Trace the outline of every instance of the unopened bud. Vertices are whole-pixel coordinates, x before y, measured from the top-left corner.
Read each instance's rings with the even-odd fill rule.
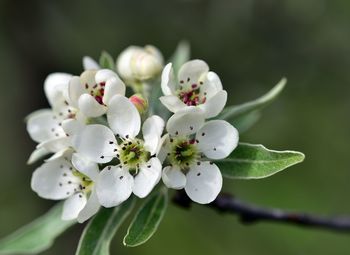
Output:
[[[141,114],[145,113],[146,112],[148,107],[148,103],[146,99],[140,94],[134,94],[129,98],[130,102],[132,102],[139,112]]]
[[[153,78],[158,75],[161,71],[163,67],[163,59],[162,55],[158,49],[150,45],[148,45],[143,48],[136,46],[131,46],[124,50],[119,56],[117,60],[117,69],[121,77],[126,80],[133,81],[137,80],[140,81],[147,80]]]

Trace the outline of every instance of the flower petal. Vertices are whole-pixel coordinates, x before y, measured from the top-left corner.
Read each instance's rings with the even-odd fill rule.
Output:
[[[45,141],[37,145],[37,148],[43,148],[50,152],[55,153],[60,151],[66,149],[71,146],[71,141],[69,137],[58,137],[60,138],[56,138]]]
[[[48,75],[44,83],[44,90],[47,98],[50,104],[54,109],[58,102],[58,104],[59,104],[63,103],[64,99],[63,98],[65,92],[63,91],[67,90],[68,85],[70,78],[71,80],[72,75],[65,73],[53,73],[49,75]],[[63,101],[61,102],[58,101]]]
[[[154,157],[153,156],[146,164],[141,166],[139,172],[134,179],[133,193],[137,196],[141,198],[143,198],[147,196],[158,183],[161,177],[162,167],[161,163],[158,158]]]
[[[107,107],[98,103],[94,97],[88,94],[84,94],[80,96],[78,102],[79,108],[83,113],[85,115],[88,117],[98,117],[106,113],[107,109]]]
[[[33,113],[28,117],[27,124],[27,130],[31,138],[38,143],[52,139],[57,137],[57,133],[59,137],[60,136],[64,135],[64,131],[60,128],[56,119],[53,111],[49,109],[42,109],[44,110],[39,110]]]
[[[117,206],[129,198],[132,192],[132,188],[134,183],[134,179],[127,169],[123,169],[119,167],[115,166],[108,166],[101,171],[99,178],[96,184],[96,188],[97,196],[101,205],[107,208]]]
[[[97,163],[92,162],[80,155],[76,153],[75,152],[72,156],[72,163],[75,168],[80,172],[87,176],[88,177],[93,181],[97,181],[97,180],[99,173],[99,169]]]
[[[177,190],[182,189],[185,187],[186,183],[186,177],[178,167],[174,167],[168,166],[164,168],[162,174],[162,179],[164,183],[168,188],[177,189]]]
[[[180,67],[178,75],[178,80],[183,88],[190,88],[193,83],[197,84],[198,82],[202,77],[204,75],[209,71],[209,68],[207,64],[202,60],[195,59],[197,60],[192,60],[187,62]]]
[[[218,115],[224,108],[226,104],[227,100],[227,93],[225,90],[221,90],[212,97],[207,100],[204,104],[199,105],[199,109],[200,107],[205,113],[206,119],[212,118]]]
[[[85,125],[82,122],[75,119],[67,119],[61,122],[64,133],[70,136],[72,136],[77,133],[84,128]]]
[[[93,189],[89,197],[85,206],[80,212],[78,215],[77,219],[79,223],[83,223],[97,213],[100,208],[100,206],[95,189]]]
[[[80,192],[73,195],[66,200],[63,205],[62,220],[72,220],[76,219],[81,211],[85,206],[87,202],[86,195]]]
[[[85,89],[81,83],[81,81],[80,77],[76,76],[74,76],[70,79],[68,87],[68,98],[69,104],[76,108],[78,108],[78,105],[79,99],[81,95],[86,93],[86,91]]]
[[[186,108],[176,113],[171,117],[168,120],[166,129],[170,135],[189,135],[194,133],[201,128],[204,123],[204,115],[203,111],[196,107],[186,107]]]
[[[69,147],[67,148],[65,148],[55,153],[49,158],[44,160],[46,162],[52,161],[60,158],[67,157],[71,157],[72,153],[73,153],[73,149]],[[44,149],[43,147],[42,149]]]
[[[78,133],[72,137],[72,144],[76,151],[80,154],[88,159],[94,162],[101,163],[106,163],[112,160],[115,154],[114,150],[116,147],[117,142],[115,137],[113,133],[110,129],[102,125],[94,124],[86,126]]]
[[[28,165],[35,163],[35,162],[49,154],[51,153],[44,148],[36,148],[31,154],[27,162]]]
[[[198,140],[198,147],[208,158],[215,159],[221,159],[226,157],[237,147],[239,139],[239,134],[236,128],[227,122],[223,120],[215,120],[205,123],[204,126],[196,133],[196,140]]]
[[[41,197],[47,199],[57,200],[64,199],[72,195],[77,187],[80,180],[75,176],[73,174],[70,169],[72,166],[63,158],[55,160],[45,163],[35,170],[32,176],[31,183],[31,188]]]
[[[110,100],[107,115],[107,119],[110,126],[114,133],[119,135],[124,138],[127,136],[133,138],[138,134],[140,130],[141,120],[139,113],[135,106],[125,97],[120,95],[116,95]]]
[[[157,150],[159,147],[159,145],[165,124],[163,119],[156,115],[154,115],[145,120],[145,121],[142,128],[143,137],[145,142],[144,145],[145,147],[150,153],[152,155],[156,154]]]
[[[202,81],[203,83],[200,87],[200,92],[201,96],[204,96],[204,93],[208,100],[209,97],[210,98],[220,91],[224,89],[223,88],[221,81],[219,77],[216,73],[212,72],[208,72],[204,80]]]
[[[159,98],[159,99],[164,106],[170,111],[175,113],[187,107],[187,105],[180,100],[177,96],[169,95],[167,96],[163,96]]]
[[[172,67],[172,63],[168,63],[164,68],[162,72],[161,79],[161,86],[163,94],[167,96],[170,95],[174,95],[176,92],[176,81],[174,76],[174,72]]]
[[[96,61],[90,57],[88,56],[84,56],[83,59],[83,66],[84,70],[89,70],[100,69],[100,67]]]
[[[106,82],[109,79],[114,78],[118,78],[118,75],[116,73],[109,69],[102,69],[96,72],[95,79],[96,83]]]
[[[213,201],[217,196],[221,190],[222,186],[222,177],[221,173],[219,169],[215,164],[211,164],[208,162],[201,162],[201,165],[194,165],[190,170],[186,176],[187,180],[186,187],[185,185],[185,190],[188,196],[194,201],[201,204],[207,204]]]
[[[114,77],[106,81],[105,88],[105,90],[103,98],[103,103],[107,105],[108,105],[110,100],[116,95],[120,95],[124,96],[126,91],[126,88],[124,82],[119,79],[119,77]]]

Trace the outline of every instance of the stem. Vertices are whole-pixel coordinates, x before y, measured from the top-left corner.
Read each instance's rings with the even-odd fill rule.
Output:
[[[344,233],[350,232],[350,217],[323,217],[305,213],[295,212],[288,212],[280,209],[272,208],[266,208],[258,206],[245,202],[244,202],[229,194],[219,194],[219,196],[211,203],[207,205],[211,208],[221,213],[226,213],[238,215],[241,222],[245,224],[250,224],[257,223],[261,221],[266,221],[287,224],[300,226],[304,227],[315,228],[332,231],[336,231]],[[184,191],[178,191],[172,201],[179,206],[185,208],[190,208],[192,204],[192,200],[188,197]]]

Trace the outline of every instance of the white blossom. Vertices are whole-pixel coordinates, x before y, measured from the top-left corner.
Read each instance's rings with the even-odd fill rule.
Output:
[[[92,216],[99,210],[100,206],[96,195],[95,186],[99,171],[98,166],[89,162],[76,154],[72,155],[72,151],[70,151],[57,158],[45,163],[34,171],[32,178],[31,185],[32,189],[42,198],[54,200],[65,200],[63,208],[62,219],[65,220],[71,220],[76,219],[80,222],[84,222]]]
[[[99,70],[88,70],[82,73],[79,77],[75,76],[71,78],[68,87],[68,94],[67,99],[68,103],[80,111],[87,117],[97,117],[101,116],[107,112],[108,106],[111,100],[114,95],[125,95],[125,84],[120,79],[117,74],[112,71],[108,69],[103,69]]]
[[[33,153],[29,161],[31,163],[35,161],[38,157],[46,155],[50,153],[55,153],[68,147],[69,147],[69,140],[62,127],[64,120],[71,118],[77,118],[76,113],[76,109],[70,105],[68,103],[65,96],[68,90],[68,85],[72,75],[64,73],[53,73],[47,77],[44,83],[44,91],[51,107],[50,109],[44,109],[38,110],[30,114],[27,118],[27,130],[31,138],[35,141],[39,143],[36,150]]]
[[[184,109],[175,114],[168,120],[166,128],[168,132],[162,149],[166,154],[166,159],[170,164],[163,169],[162,180],[167,187],[175,189],[184,189],[189,197],[194,201],[198,203],[205,204],[212,202],[218,195],[222,187],[222,176],[220,171],[216,164],[213,163],[209,160],[216,160],[225,158],[236,148],[239,138],[238,132],[232,125],[225,121],[221,120],[212,120],[205,123],[205,114],[198,108],[192,106]]]
[[[204,112],[206,118],[211,118],[217,116],[223,109],[227,100],[227,92],[223,89],[221,81],[217,74],[209,70],[208,64],[201,60],[191,60],[182,65],[178,73],[177,80],[175,77],[171,62],[163,68],[161,85],[164,96],[161,97],[160,100],[168,110],[175,113],[187,107],[192,106],[198,107],[200,109]]]
[[[124,79],[128,81],[142,81],[147,80],[153,78],[160,73],[163,66],[163,59],[162,55],[158,49],[150,45],[148,45],[143,48],[136,46],[131,46],[124,50],[119,56],[117,60],[117,70],[120,75]]]
[[[135,106],[125,97],[117,95],[112,98],[107,114],[107,117],[110,128],[97,124],[85,126],[81,131],[76,133],[72,139],[73,146],[78,153],[89,160],[96,163],[104,164],[109,163],[105,168],[101,171],[96,185],[97,195],[102,206],[109,207],[117,206],[128,198],[133,193],[138,197],[142,198],[148,195],[159,181],[161,177],[162,166],[160,160],[156,157],[160,147],[161,136],[164,126],[164,122],[159,116],[152,116],[145,120],[142,127],[143,138],[138,137],[141,127],[141,121],[140,116]],[[113,159],[119,163],[110,163]]]

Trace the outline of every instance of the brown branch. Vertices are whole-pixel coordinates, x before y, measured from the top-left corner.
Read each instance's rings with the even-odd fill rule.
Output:
[[[350,217],[322,217],[306,213],[288,212],[280,209],[260,207],[249,203],[244,202],[229,194],[220,194],[212,203],[208,204],[209,207],[221,213],[226,213],[238,215],[242,223],[247,224],[251,224],[263,221],[267,221],[313,228],[317,228],[325,230],[343,232],[343,233],[350,232]],[[176,193],[173,199],[174,203],[184,208],[191,208],[192,202],[183,190]]]

